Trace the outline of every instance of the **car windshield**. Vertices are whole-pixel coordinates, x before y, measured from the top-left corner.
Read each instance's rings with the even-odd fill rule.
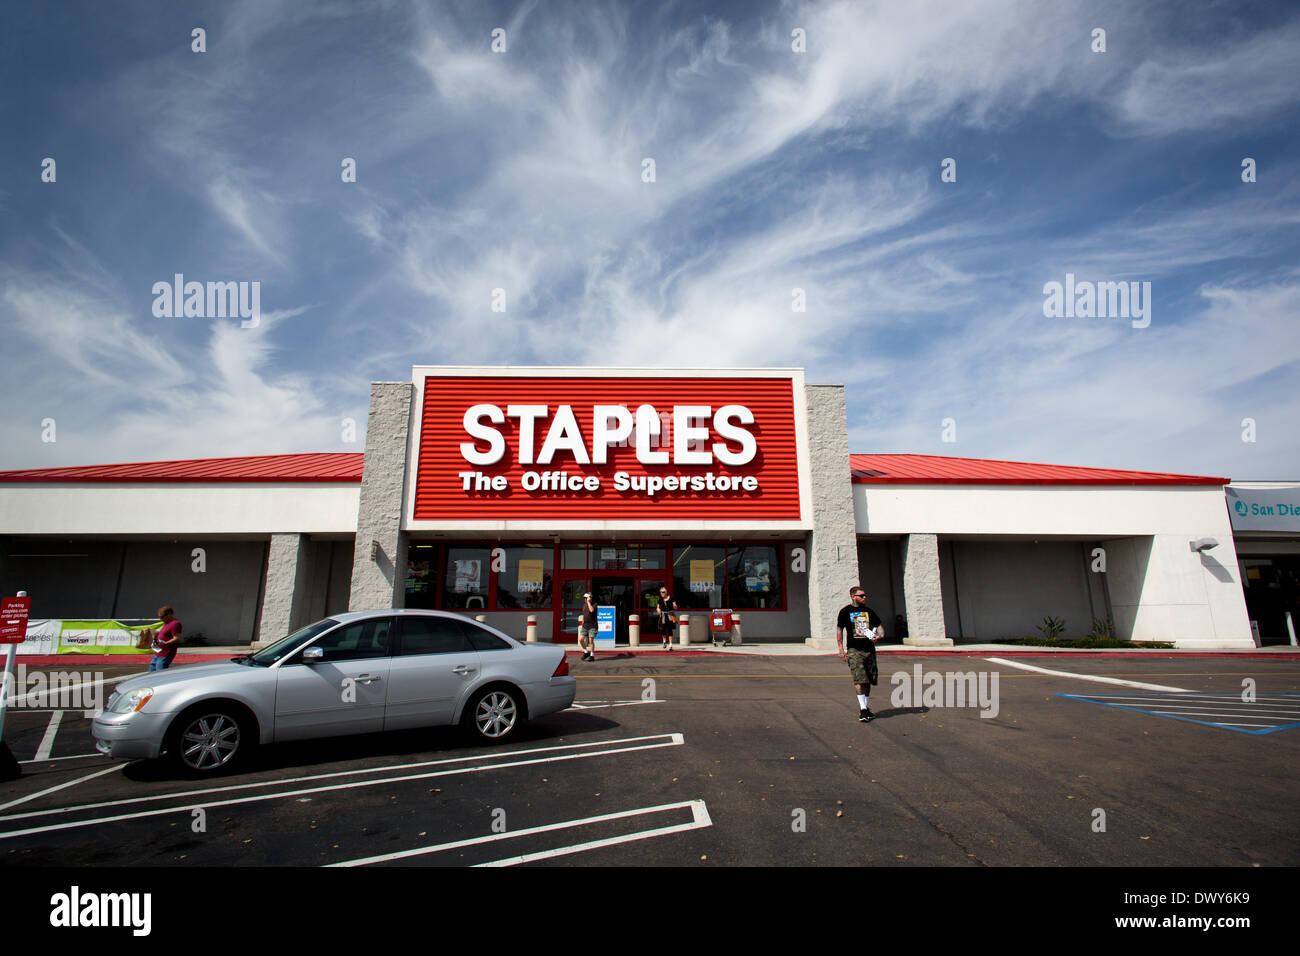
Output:
[[[248,658],[249,663],[268,667],[294,651],[299,647],[324,631],[337,625],[339,621],[332,619],[326,619],[307,626],[268,646]]]

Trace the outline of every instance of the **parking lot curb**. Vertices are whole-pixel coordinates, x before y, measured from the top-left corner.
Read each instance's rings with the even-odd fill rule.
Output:
[[[1300,648],[1278,647],[1236,650],[1191,650],[1134,648],[1118,649],[1030,648],[1015,646],[986,645],[976,648],[910,648],[895,646],[879,646],[878,655],[889,657],[986,657],[992,655],[1003,657],[1176,658],[1189,659],[1300,660]],[[778,657],[837,657],[836,652],[818,650],[790,644],[769,645],[753,644],[740,647],[715,648],[707,645],[671,649],[619,647],[613,650],[598,651],[596,663],[605,660],[624,660],[647,657],[755,656]],[[21,655],[16,661],[30,667],[138,665],[147,668],[149,655],[97,655],[70,653],[58,655]],[[173,665],[182,665],[223,661],[251,652],[251,648],[229,647],[205,653],[178,653]],[[565,645],[566,658],[579,658],[582,652],[575,646]]]

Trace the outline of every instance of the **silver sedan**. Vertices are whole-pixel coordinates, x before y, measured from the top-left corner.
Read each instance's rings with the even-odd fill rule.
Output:
[[[304,628],[258,652],[226,662],[157,671],[122,682],[92,723],[98,751],[115,757],[152,759],[167,755],[190,773],[206,774],[229,767],[257,744],[461,723],[480,742],[504,741],[526,720],[562,710],[573,704],[576,688],[561,647],[549,644],[521,644],[495,629],[450,612],[396,610],[341,613]]]

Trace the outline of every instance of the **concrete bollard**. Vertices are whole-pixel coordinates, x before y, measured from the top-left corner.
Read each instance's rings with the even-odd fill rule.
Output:
[[[538,642],[537,627],[537,616],[529,614],[527,618],[526,638],[526,642],[533,643]]]
[[[482,623],[487,623],[487,616],[484,614],[480,614],[475,616],[475,621]]]
[[[631,614],[628,619],[629,647],[637,647],[640,643],[640,620],[638,614]]]
[[[733,613],[732,620],[731,645],[742,645],[741,615]]]
[[[689,629],[689,615],[685,614],[678,614],[679,626],[679,638],[678,643],[682,646],[688,646],[690,642]]]

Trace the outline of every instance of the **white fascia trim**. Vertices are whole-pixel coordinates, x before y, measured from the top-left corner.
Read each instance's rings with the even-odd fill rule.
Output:
[[[462,376],[482,377],[501,376],[528,377],[647,377],[796,378],[802,386],[804,370],[800,368],[720,368],[692,367],[660,368],[629,366],[607,367],[565,366],[452,366],[418,365],[413,367],[413,382],[419,387],[427,377]]]
[[[524,520],[518,519],[496,519],[480,521],[428,521],[410,522],[403,530],[418,532],[435,532],[454,533],[473,531],[509,532],[520,531],[554,533],[599,532],[642,533],[686,531],[696,532],[734,531],[753,532],[790,532],[805,533],[813,530],[810,526],[798,521],[717,520],[638,521],[633,519],[573,521],[558,519]]]

